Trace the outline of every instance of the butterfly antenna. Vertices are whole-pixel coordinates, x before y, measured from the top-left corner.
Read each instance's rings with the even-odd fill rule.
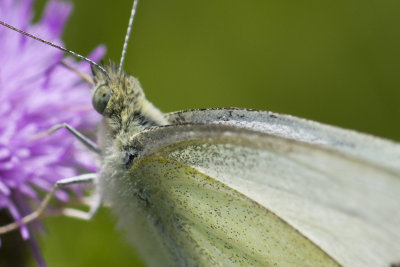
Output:
[[[77,53],[67,49],[63,47],[35,36],[24,31],[14,27],[0,20],[0,24],[12,30],[22,34],[33,39],[41,42],[53,47],[70,54],[95,66],[101,70],[107,77],[108,75],[105,69],[101,66],[95,62]]]
[[[132,26],[133,22],[137,7],[138,1],[139,0],[134,0],[128,25],[127,32],[125,37],[125,41],[124,41],[122,53],[120,61],[119,70],[119,74],[123,73],[122,72],[123,65],[125,60],[125,57],[127,49],[129,39],[131,34]]]

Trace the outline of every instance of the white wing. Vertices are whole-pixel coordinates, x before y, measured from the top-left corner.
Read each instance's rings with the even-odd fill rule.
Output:
[[[313,144],[361,159],[371,163],[381,165],[385,168],[392,169],[396,172],[400,172],[400,145],[391,141],[350,130],[323,124],[316,122],[291,116],[265,111],[237,109],[207,109],[205,110],[192,110],[180,112],[170,113],[166,115],[171,124],[182,124],[186,123],[195,124],[206,124],[204,123],[231,125],[243,129],[247,129],[287,139]]]
[[[386,140],[289,116],[259,111],[228,109],[217,109],[213,110],[198,110],[168,114],[167,117],[174,125],[155,128],[137,135],[136,142],[146,145],[140,153],[142,157],[164,158],[190,166],[222,183],[255,201],[274,213],[313,242],[339,263],[346,266],[388,266],[400,261],[400,145]]]

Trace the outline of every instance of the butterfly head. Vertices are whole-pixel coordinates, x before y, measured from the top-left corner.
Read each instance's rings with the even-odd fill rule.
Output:
[[[145,96],[138,80],[132,76],[124,72],[120,73],[117,66],[111,62],[110,65],[104,67],[105,72],[95,66],[92,67],[93,75],[93,80],[94,90],[92,98],[93,108],[105,118],[106,118],[115,133],[120,132],[136,132],[141,129],[153,126],[166,124],[166,121],[161,112],[145,99]]]
[[[107,71],[105,73],[96,67],[97,66],[92,67],[93,75],[94,89],[92,97],[92,104],[96,111],[106,117],[121,116],[124,112],[128,112],[134,110],[144,98],[144,95],[138,80],[132,76],[128,75],[123,72],[119,74],[117,66],[113,63],[111,63],[103,68]]]

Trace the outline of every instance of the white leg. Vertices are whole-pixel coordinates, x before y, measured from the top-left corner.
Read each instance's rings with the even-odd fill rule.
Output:
[[[50,135],[55,132],[62,128],[66,129],[71,133],[82,143],[88,148],[92,151],[98,154],[102,153],[101,152],[97,145],[95,143],[68,124],[67,123],[63,123],[54,126],[48,130],[44,132],[34,136],[32,139],[34,140]]]
[[[0,234],[3,234],[19,228],[22,224],[26,224],[31,222],[38,218],[42,215],[54,194],[56,190],[60,188],[68,185],[84,183],[92,183],[97,179],[97,174],[93,173],[88,173],[90,174],[85,174],[73,177],[62,179],[56,182],[52,189],[45,197],[42,201],[37,209],[24,217],[19,221],[11,223],[7,225],[0,227]]]
[[[76,209],[66,208],[61,210],[61,214],[65,215],[66,216],[75,218],[83,220],[91,220],[101,206],[102,202],[100,194],[94,194],[94,195],[90,197],[89,201],[85,201],[90,208],[91,209],[87,212],[80,210]]]
[[[61,66],[62,65],[75,73],[83,79],[89,83],[93,85],[94,83],[92,78],[84,73],[64,62],[61,62]]]

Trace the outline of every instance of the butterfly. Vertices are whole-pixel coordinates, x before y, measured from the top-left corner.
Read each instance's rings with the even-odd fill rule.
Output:
[[[93,101],[96,108],[104,117],[102,136],[103,151],[99,183],[101,194],[120,218],[120,225],[127,230],[128,235],[151,266],[172,265],[264,265],[272,264],[316,266],[387,266],[398,260],[400,248],[400,216],[399,209],[400,169],[400,145],[370,136],[289,116],[263,111],[235,109],[210,109],[185,111],[163,115],[145,99],[138,80],[124,73],[119,75],[117,67],[111,64],[107,69],[108,77],[94,69],[95,91]]]
[[[371,136],[294,117],[265,111],[237,109],[205,109],[163,114],[146,99],[137,79],[121,70],[120,66],[93,66],[93,106],[104,117],[99,133],[101,169],[98,175],[99,193],[120,219],[119,225],[126,230],[128,239],[134,243],[147,263],[152,266],[181,265],[262,265],[347,266],[388,266],[400,262],[400,216],[399,212],[400,194],[400,144]]]

